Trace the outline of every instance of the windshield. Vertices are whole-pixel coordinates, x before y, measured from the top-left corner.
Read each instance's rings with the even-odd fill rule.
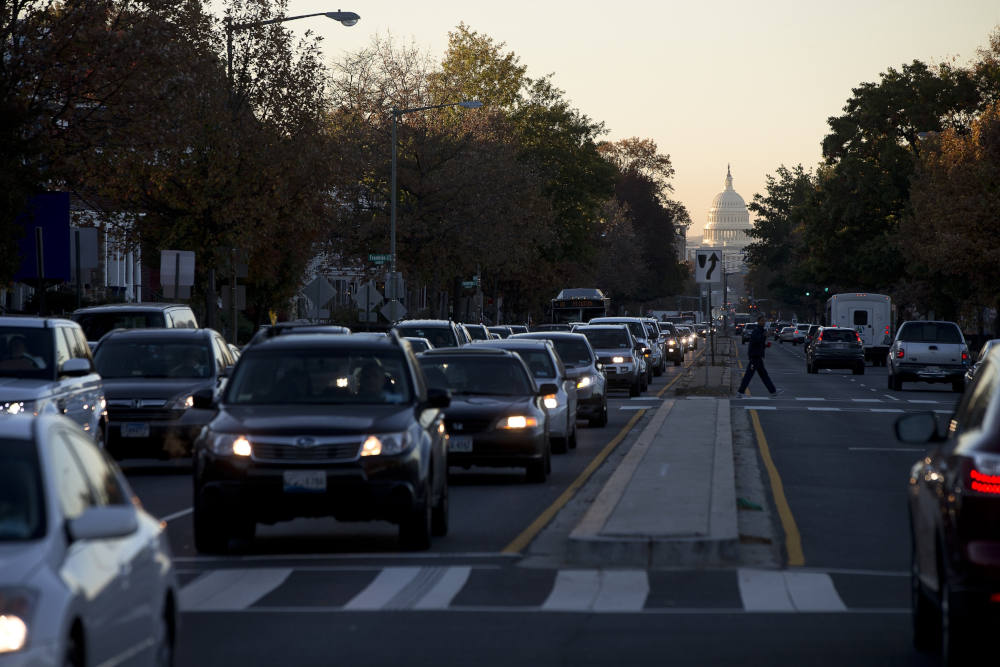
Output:
[[[267,404],[273,405],[288,404],[325,405],[354,404],[402,404],[412,401],[412,389],[404,355],[397,350],[333,349],[312,348],[308,349],[284,349],[246,352],[241,358],[227,387],[223,402],[236,405]]]
[[[587,338],[593,348],[598,349],[629,349],[629,340],[627,334],[621,330],[584,330],[582,332]]]
[[[74,315],[73,319],[79,323],[85,334],[87,340],[96,341],[111,330],[118,328],[132,329],[139,328],[165,328],[165,319],[163,313],[158,311],[142,312],[117,311],[113,312],[103,312],[85,313]]]
[[[20,327],[0,327],[0,377],[49,380],[55,378],[53,359],[53,329],[47,329]]]
[[[529,396],[534,394],[533,386],[521,363],[511,357],[433,357],[421,356],[420,361],[428,386],[443,389],[449,389],[455,395],[480,395]]]
[[[213,377],[215,372],[212,355],[207,341],[183,341],[158,339],[126,340],[112,338],[98,346],[94,361],[98,372],[104,379],[137,378],[191,378],[203,379]]]
[[[572,340],[562,339],[553,341],[557,352],[565,366],[582,366],[589,365],[592,361],[592,357],[589,346],[583,340]]]
[[[905,324],[899,334],[899,340],[905,342],[919,342],[956,344],[962,342],[962,336],[957,326],[951,323],[931,322],[911,322]]]
[[[458,343],[450,327],[432,327],[410,326],[402,326],[395,328],[400,336],[427,338],[434,347],[456,347]]]
[[[0,439],[0,542],[24,541],[41,538],[45,532],[45,520],[44,501],[38,460],[35,447],[31,441]]]

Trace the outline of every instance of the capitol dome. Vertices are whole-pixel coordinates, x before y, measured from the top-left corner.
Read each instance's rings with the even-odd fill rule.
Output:
[[[716,195],[709,210],[708,221],[705,226],[701,246],[706,247],[733,247],[741,250],[751,242],[748,233],[751,228],[748,209],[744,200],[733,188],[733,181],[730,169],[727,166],[727,175],[725,181],[725,190]]]

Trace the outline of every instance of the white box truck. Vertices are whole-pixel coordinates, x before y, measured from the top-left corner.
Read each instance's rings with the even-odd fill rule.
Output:
[[[856,329],[861,337],[866,360],[871,360],[875,366],[885,366],[887,354],[893,338],[892,325],[892,306],[890,297],[886,295],[866,293],[842,293],[833,295],[827,300],[825,321],[826,325]]]

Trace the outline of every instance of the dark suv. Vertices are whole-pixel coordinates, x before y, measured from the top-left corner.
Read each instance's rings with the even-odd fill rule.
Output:
[[[205,553],[226,551],[230,538],[252,539],[257,522],[270,524],[299,517],[333,516],[339,521],[385,520],[399,524],[400,543],[410,549],[428,549],[432,534],[448,533],[447,442],[442,418],[450,402],[448,392],[428,388],[409,344],[394,334],[388,336],[291,334],[265,340],[245,350],[217,404],[218,412],[196,441],[194,452],[194,533],[196,549]],[[195,395],[196,408],[213,405],[210,391]]]
[[[405,320],[394,324],[393,329],[402,337],[415,337],[426,338],[435,348],[448,347],[458,347],[466,344],[470,341],[467,332],[456,323],[448,320]]]
[[[128,304],[109,304],[78,309],[71,314],[70,318],[80,324],[88,341],[95,342],[100,340],[103,335],[112,330],[122,328],[184,328],[193,329],[198,328],[197,320],[191,308],[184,304],[160,303],[130,303]]]

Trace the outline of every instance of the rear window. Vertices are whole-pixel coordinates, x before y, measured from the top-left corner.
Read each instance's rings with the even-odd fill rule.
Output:
[[[521,363],[510,357],[491,358],[481,357],[429,357],[425,355],[419,359],[428,387],[447,389],[456,395],[478,395],[528,396],[534,393],[532,384]]]
[[[957,325],[952,323],[934,322],[910,322],[903,325],[899,333],[898,339],[903,342],[919,342],[936,343],[957,344],[962,342],[962,337]]]
[[[856,342],[858,339],[857,334],[854,330],[840,329],[823,329],[822,334],[822,342]]]
[[[457,347],[458,343],[452,330],[450,327],[399,326],[396,329],[400,336],[409,337],[427,338],[434,347]]]
[[[162,312],[124,312],[85,313],[74,315],[73,319],[79,323],[85,334],[87,340],[96,341],[111,330],[118,328],[132,329],[137,328],[163,328],[167,326]]]
[[[216,368],[209,341],[179,341],[175,339],[152,340],[144,338],[140,340],[123,340],[114,335],[98,347],[94,362],[98,372],[103,378],[209,378],[215,375]]]
[[[35,447],[31,441],[22,440],[0,439],[0,543],[34,540],[43,537],[45,533],[45,508],[39,464]]]

